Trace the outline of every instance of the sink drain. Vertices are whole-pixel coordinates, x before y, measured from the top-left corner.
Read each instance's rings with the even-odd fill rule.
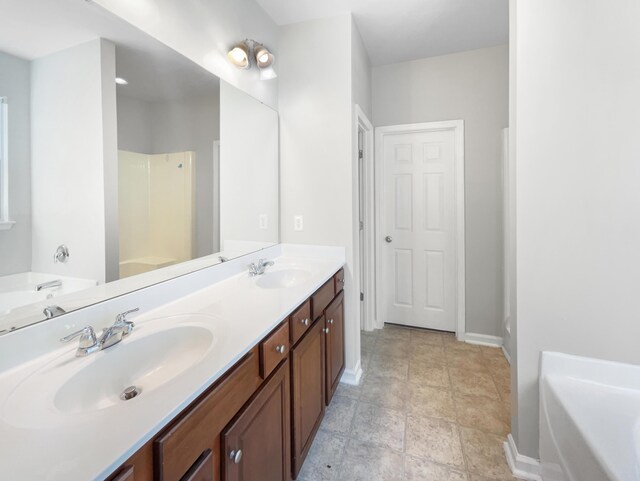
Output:
[[[130,386],[123,390],[123,391],[120,396],[121,399],[125,401],[129,400],[139,395],[141,391],[141,389],[135,386]]]

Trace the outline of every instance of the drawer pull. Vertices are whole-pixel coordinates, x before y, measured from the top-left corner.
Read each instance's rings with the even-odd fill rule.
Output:
[[[284,354],[286,349],[285,345],[279,345],[275,347],[276,352],[277,352],[281,354]]]
[[[306,318],[302,320],[301,319],[302,324],[305,324],[303,325],[308,326],[310,322],[311,321],[307,318]]]
[[[242,458],[242,450],[236,450],[238,451],[232,450],[230,454],[230,458],[235,464],[239,464]]]

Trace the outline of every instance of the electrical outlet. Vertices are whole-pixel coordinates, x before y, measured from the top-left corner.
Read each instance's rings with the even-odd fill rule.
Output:
[[[303,216],[301,215],[297,215],[295,216],[294,217],[294,230],[297,231],[302,231],[304,230],[303,223]]]
[[[259,228],[262,229],[267,229],[268,227],[268,216],[265,214],[260,214],[259,217]]]

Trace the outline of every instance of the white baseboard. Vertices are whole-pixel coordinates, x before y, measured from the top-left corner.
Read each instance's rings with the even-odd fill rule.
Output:
[[[465,333],[464,337],[464,341],[468,343],[486,346],[497,347],[503,347],[503,338],[501,337],[481,334],[471,333]]]
[[[503,344],[502,349],[503,353],[505,357],[509,363],[510,365],[511,363],[511,358],[509,353],[506,349],[504,345]]]
[[[539,460],[519,454],[513,437],[510,433],[504,443],[504,449],[507,462],[513,474],[516,478],[528,481],[542,481],[540,464]]]
[[[363,372],[360,360],[358,360],[356,367],[352,370],[345,369],[340,380],[343,383],[357,386],[360,382]]]

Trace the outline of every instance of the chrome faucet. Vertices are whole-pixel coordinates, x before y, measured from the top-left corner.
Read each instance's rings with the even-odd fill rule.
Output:
[[[63,286],[62,285],[62,281],[59,279],[58,279],[46,282],[36,285],[36,286],[35,290],[38,292],[44,289],[46,289]]]
[[[79,336],[80,340],[78,349],[76,352],[76,357],[84,357],[90,354],[110,347],[118,343],[130,334],[135,326],[133,322],[127,320],[126,316],[140,309],[136,308],[117,315],[116,320],[113,325],[103,330],[98,339],[92,326],[87,326],[78,331],[60,339],[61,342],[67,342]]]
[[[264,274],[267,267],[275,265],[273,261],[268,261],[264,259],[260,259],[256,262],[249,264],[248,269],[249,267],[249,276],[253,277]]]
[[[62,308],[56,305],[52,305],[48,306],[43,309],[43,313],[46,317],[48,319],[54,318],[55,317],[66,313],[66,311]]]
[[[134,323],[126,320],[127,315],[139,311],[139,308],[135,308],[124,312],[117,315],[115,323],[110,327],[105,329],[102,334],[99,341],[102,345],[102,349],[105,349],[119,342],[130,334],[135,326]]]

